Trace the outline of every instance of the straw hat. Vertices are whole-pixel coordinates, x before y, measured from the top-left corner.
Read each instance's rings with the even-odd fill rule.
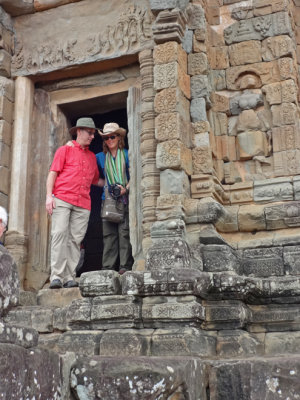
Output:
[[[69,132],[72,136],[75,133],[78,128],[86,128],[98,130],[99,129],[95,127],[95,124],[92,118],[84,117],[86,118],[79,118],[76,123],[76,126],[70,128]]]
[[[117,123],[112,122],[110,123],[106,123],[103,128],[103,132],[102,133],[100,129],[99,132],[102,137],[103,137],[107,136],[113,133],[119,134],[124,137],[126,133],[126,131],[125,129],[120,127]]]

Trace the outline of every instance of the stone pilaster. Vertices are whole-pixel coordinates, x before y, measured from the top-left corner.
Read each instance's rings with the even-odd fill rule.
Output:
[[[143,199],[142,201],[143,223],[143,250],[145,255],[151,243],[150,234],[150,229],[152,224],[156,219],[155,211],[156,205],[156,200],[159,193],[159,172],[156,166],[156,159],[155,161],[157,143],[155,136],[155,127],[154,123],[156,114],[154,110],[154,98],[155,94],[154,89],[154,79],[153,70],[154,66],[152,50],[144,50],[139,55],[140,66],[142,85],[142,108],[141,113],[142,121],[141,144],[140,148],[142,157],[142,177],[141,186]]]
[[[14,125],[12,155],[11,188],[10,189],[10,208],[9,229],[8,234],[9,240],[7,246],[11,253],[14,257],[18,267],[21,287],[23,288],[26,271],[27,245],[26,247],[27,237],[27,219],[30,212],[27,208],[26,194],[28,189],[28,179],[29,175],[28,164],[30,144],[31,120],[33,101],[34,85],[30,79],[23,77],[17,77],[15,84],[15,102]]]

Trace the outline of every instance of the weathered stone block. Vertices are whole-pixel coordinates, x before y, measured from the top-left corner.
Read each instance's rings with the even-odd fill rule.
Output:
[[[270,331],[284,331],[295,330],[295,328],[298,330],[300,318],[300,309],[298,304],[271,304],[267,305],[249,305],[249,309],[251,310],[251,329],[259,332]]]
[[[262,339],[256,335],[240,330],[225,330],[219,332],[217,340],[217,352],[218,356],[223,357],[229,358],[238,357],[260,356],[264,354],[264,344]]]
[[[224,90],[227,88],[226,81],[225,71],[223,70],[212,70],[209,75],[210,83],[213,90],[218,91]]]
[[[213,92],[211,96],[212,104],[212,110],[216,112],[221,112],[229,114],[230,110],[230,94],[227,92]]]
[[[5,194],[8,195],[9,193],[10,172],[8,168],[4,166],[0,166],[0,191]]]
[[[58,355],[47,350],[37,348],[28,350],[16,345],[10,344],[0,344],[1,363],[0,380],[1,378],[0,397],[9,399],[36,398],[40,397],[42,391],[44,397],[49,399],[59,398],[63,384],[61,377],[61,361]]]
[[[212,174],[213,172],[213,168],[212,155],[210,147],[202,146],[204,147],[198,147],[193,149],[192,152],[193,170],[193,174]]]
[[[62,331],[66,331],[68,330],[67,315],[68,311],[68,307],[63,307],[61,308],[56,308],[53,313],[53,325],[54,331],[58,331],[56,330]]]
[[[206,106],[206,102],[204,98],[193,98],[191,102],[191,106],[190,110],[191,114],[191,118],[194,123],[200,121],[207,121]]]
[[[294,175],[300,173],[300,150],[289,150],[287,151],[283,151],[277,152],[273,154],[274,166],[274,175],[277,176],[287,176]]]
[[[224,30],[224,35],[226,44],[230,44],[250,40],[262,40],[269,37],[287,34],[291,36],[292,32],[291,22],[289,16],[287,12],[278,12],[278,13],[266,15],[266,16],[255,17],[247,20],[239,21],[231,25]]]
[[[20,285],[19,282],[17,267],[13,259],[10,254],[5,248],[4,246],[0,245],[0,317],[4,316],[9,310],[18,304],[19,290]],[[0,172],[1,175],[1,169]]]
[[[37,295],[36,293],[22,290],[20,290],[19,297],[19,305],[24,306],[33,306],[37,305]]]
[[[249,318],[249,312],[247,308],[241,301],[227,300],[217,302],[213,301],[204,301],[205,309],[205,321],[202,325],[202,328],[207,329],[213,330],[218,329],[231,329],[242,328],[248,322]]]
[[[115,295],[121,293],[121,287],[118,273],[114,271],[93,271],[91,272],[87,272],[82,274],[80,278],[80,282],[79,286],[82,296],[87,297],[91,297],[107,295]]]
[[[273,148],[274,152],[278,152],[288,150],[300,149],[300,131],[297,125],[286,125],[288,126],[274,127],[272,130],[272,136]]]
[[[281,57],[292,56],[294,53],[294,46],[292,38],[286,35],[282,35],[274,37],[270,37],[262,41],[262,56],[264,61],[270,61]]]
[[[160,11],[156,19],[154,24],[152,24],[153,38],[156,44],[167,43],[165,42],[175,41],[179,43],[182,43],[183,38],[186,26],[186,15],[183,11],[178,8],[173,9]]]
[[[205,53],[194,53],[188,55],[188,74],[191,75],[197,75],[206,74],[208,71],[208,62],[207,57]]]
[[[248,203],[253,201],[253,182],[240,182],[242,183],[238,183],[231,185],[230,190],[230,202],[231,204],[244,203]]]
[[[231,66],[235,66],[240,65],[257,63],[262,61],[262,57],[261,42],[256,40],[248,40],[248,41],[235,44],[229,46],[229,58]]]
[[[58,352],[63,354],[67,352],[73,352],[77,355],[81,355],[90,356],[97,354],[99,354],[100,342],[103,332],[101,331],[80,331],[76,332],[72,331],[61,334],[56,344]]]
[[[205,29],[206,27],[205,11],[201,5],[196,3],[197,4],[189,4],[186,10],[186,12],[188,17],[187,21],[189,28],[193,30],[200,29]]]
[[[203,246],[201,250],[202,254],[204,271],[211,272],[233,271],[238,272],[240,268],[240,261],[237,256],[233,249],[226,245],[214,245],[210,244],[212,245],[207,245]]]
[[[271,247],[273,248],[247,249],[243,251],[242,266],[243,270],[243,274],[248,276],[265,277],[283,275],[284,273],[283,259],[282,248],[278,247]]]
[[[178,171],[170,169],[166,169],[160,173],[160,195],[169,194],[185,194],[189,197],[190,189],[190,183],[188,177],[184,171]]]
[[[221,46],[219,47],[209,47],[208,50],[208,61],[211,68],[211,69],[218,70],[225,69],[229,67],[228,47],[226,46]]]
[[[250,130],[255,130],[253,131],[261,130],[263,127],[261,120],[259,119],[257,113],[252,109],[248,109],[250,110],[244,110],[239,114],[236,126],[237,132],[244,132]]]
[[[151,351],[152,336],[154,331],[153,329],[145,329],[141,330],[129,329],[115,329],[106,331],[102,336],[100,344],[100,350],[99,354],[102,356],[116,357],[125,356],[133,357],[134,356],[149,356]]]
[[[154,108],[157,113],[162,113],[177,112],[186,120],[188,120],[190,114],[189,110],[190,106],[189,107],[189,102],[178,88],[168,88],[170,89],[165,89],[160,92],[156,94],[154,102]]]
[[[32,327],[38,331],[39,332],[44,333],[49,332],[53,332],[53,313],[55,308],[53,307],[32,307],[31,318],[32,323]]]
[[[6,144],[10,146],[11,145],[12,137],[12,129],[11,124],[3,120],[0,120],[0,140],[4,142]]]
[[[293,178],[293,182],[294,194],[295,200],[300,200],[300,176],[294,176]]]
[[[273,333],[266,333],[265,340],[265,351],[266,355],[273,355],[271,356],[282,354],[293,354],[293,355],[297,354],[300,344],[300,332],[275,332]]]
[[[154,66],[154,89],[159,90],[170,88],[174,88],[179,87],[186,97],[190,99],[190,78],[181,68],[177,61],[166,64],[160,64]]]
[[[221,135],[223,136],[217,136],[216,139],[217,154],[216,155],[217,159],[221,159],[224,161],[234,161],[237,159],[236,148],[236,138],[232,136],[233,137],[230,137],[226,135]]]
[[[192,198],[212,197],[221,202],[225,199],[224,195],[224,191],[220,183],[217,178],[213,176],[203,175],[192,175],[191,180],[191,188]]]
[[[149,327],[162,328],[167,326],[187,324],[199,325],[204,319],[205,312],[199,300],[194,296],[189,296],[171,297],[165,296],[161,297],[157,296],[155,297],[148,297],[144,298],[142,308],[142,318],[145,327]]]
[[[0,96],[0,118],[6,121],[10,124],[12,123],[13,119],[13,112],[14,106],[12,102],[8,100],[5,96]]]
[[[190,0],[150,0],[150,4],[151,10],[156,11],[168,9],[172,9],[177,7],[180,8],[185,9],[189,1]]]
[[[263,105],[263,97],[261,92],[259,91],[245,91],[242,95],[239,94],[231,98],[230,99],[230,113],[233,115],[239,115],[242,111],[243,110],[247,110],[254,109],[261,105]]]
[[[284,246],[283,251],[283,257],[285,269],[286,274],[291,275],[300,275],[300,247],[298,246]]]
[[[264,210],[265,206],[253,205],[244,205],[240,206],[238,214],[238,222],[240,231],[249,232],[253,232],[266,229],[266,222]]]
[[[73,300],[82,298],[82,297],[78,288],[71,288],[69,289],[65,289],[57,291],[56,292],[54,297],[53,294],[53,289],[43,289],[38,292],[37,297],[37,304],[41,306],[50,306],[63,307],[69,305]]]
[[[117,328],[128,328],[141,327],[142,323],[141,316],[141,300],[132,295],[122,296],[114,295],[116,296],[104,296],[94,297],[91,310],[91,325],[93,330]]]
[[[177,61],[179,65],[183,72],[187,73],[187,54],[183,49],[181,45],[175,42],[168,42],[163,44],[155,46],[153,54],[154,64],[166,64],[171,63]]]
[[[225,214],[222,216],[220,218],[216,223],[216,227],[219,232],[236,232],[239,230],[238,223],[238,214],[239,206],[225,206]]]
[[[285,204],[276,205],[269,207],[265,207],[265,213],[267,225],[267,229],[280,229],[296,227],[300,225],[300,203],[297,201],[293,202],[289,202]]]
[[[264,180],[254,182],[254,202],[267,202],[282,201],[293,200],[293,189],[292,182],[290,178],[276,178],[272,179]]]
[[[27,328],[19,326],[11,325],[6,324],[0,321],[0,343],[9,343],[13,344],[27,348],[36,347],[38,343],[38,333],[35,329]]]
[[[162,170],[171,168],[176,169],[181,169],[185,171],[188,175],[192,175],[192,155],[191,150],[185,147],[180,141],[176,140],[170,140],[170,141],[159,143],[157,147],[156,161],[156,165],[158,169]]]
[[[188,54],[190,54],[193,50],[193,31],[188,29],[186,29],[185,32],[182,42],[182,47],[184,51]]]
[[[206,75],[195,75],[191,77],[191,95],[192,99],[201,97],[208,98],[209,95],[211,91],[210,84],[208,80],[208,76]]]
[[[91,318],[92,298],[83,298],[85,299],[76,300],[72,302],[67,311],[66,318],[69,327],[73,330],[81,330],[90,329],[91,325]]]
[[[208,121],[197,121],[199,122],[192,123],[193,131],[195,135],[203,133],[205,133],[209,132],[210,128],[210,125]],[[205,143],[208,144],[208,143],[209,142]]]
[[[10,79],[0,76],[0,95],[6,97],[9,101],[14,102],[14,81]]]
[[[260,131],[249,131],[243,132],[238,134],[236,139],[237,147],[238,159],[245,160],[251,159],[256,156],[266,156],[268,153],[267,144],[267,140],[264,132]]]
[[[160,113],[155,119],[155,138],[159,141],[167,141],[175,139],[181,140],[188,148],[191,142],[190,133],[190,124],[183,119],[179,113]]]
[[[207,369],[204,363],[198,360],[193,360],[189,357],[181,357],[178,363],[178,357],[175,357],[166,359],[162,357],[129,357],[125,358],[93,356],[92,358],[79,357],[73,365],[71,371],[71,380],[73,384],[72,390],[76,397],[80,397],[81,393],[92,392],[87,388],[92,388],[93,393],[97,393],[98,398],[105,399],[124,400],[136,397],[140,400],[144,400],[149,399],[149,395],[154,399],[159,399],[164,397],[175,400],[180,398],[188,386],[192,398],[205,398],[205,384],[200,383],[206,382]],[[195,382],[201,382],[196,385]]]
[[[210,110],[208,114],[208,118],[214,134],[216,136],[220,136],[224,135],[224,136],[228,134],[228,118],[226,114],[227,113],[219,112],[215,112],[211,110]]]
[[[170,220],[179,218],[184,219],[184,211],[183,202],[186,196],[185,195],[171,194],[165,194],[157,198],[156,217],[158,221]]]
[[[0,75],[5,77],[8,78],[11,76],[11,56],[8,52],[3,49],[0,49]]]
[[[233,396],[237,399],[267,399],[268,397],[276,399],[279,390],[282,397],[289,397],[292,399],[299,392],[300,388],[298,372],[300,362],[297,357],[294,359],[281,357],[283,358],[273,358],[261,360],[255,360],[228,361],[215,364],[210,371],[209,378],[210,396],[214,399],[230,400]]]
[[[186,328],[182,329],[156,329],[152,337],[151,356],[170,356],[175,354],[178,356],[194,356],[199,357],[215,355],[216,338],[212,335],[210,335],[196,328]]]
[[[281,80],[281,77],[279,65],[277,61],[268,62],[256,63],[251,65],[251,72],[248,65],[231,67],[226,70],[226,76],[227,88],[230,90],[238,90],[247,89],[260,88],[264,85],[277,82]]]
[[[297,121],[298,115],[298,111],[297,106],[293,103],[283,103],[280,105],[273,105],[271,108],[273,123],[276,128],[276,126],[289,125],[294,125]]]
[[[8,54],[12,55],[14,47],[13,37],[13,33],[8,29],[1,23],[0,26],[0,49],[4,49]]]

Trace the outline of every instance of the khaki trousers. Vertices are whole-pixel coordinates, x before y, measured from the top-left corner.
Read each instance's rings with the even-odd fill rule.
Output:
[[[119,270],[119,267],[126,267],[129,269],[131,269],[133,262],[132,251],[130,242],[129,229],[129,214],[127,209],[124,216],[124,221],[118,224],[102,220],[103,240],[103,246],[102,269],[114,269]]]
[[[76,272],[75,270],[80,257],[80,245],[85,235],[87,228],[90,212],[89,210],[72,205],[57,198],[55,198],[56,207],[53,211],[52,217],[51,236],[51,274],[50,281],[58,279],[63,283],[75,279]]]

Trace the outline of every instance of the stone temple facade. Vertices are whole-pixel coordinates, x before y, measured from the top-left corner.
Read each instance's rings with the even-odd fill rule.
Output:
[[[295,400],[300,398],[300,112],[300,0],[0,0],[0,205],[9,209],[9,224],[4,247],[0,247],[0,399],[85,400]],[[49,221],[45,211],[45,181],[54,151],[69,139],[68,128],[82,115],[91,115],[100,125],[112,118],[127,128],[131,170],[130,221],[131,242],[135,261],[133,271],[120,276],[115,272],[92,268],[81,274],[79,289],[47,290],[49,274]],[[94,216],[94,229],[89,240],[98,244],[86,252],[91,258],[99,246],[101,233],[94,234],[101,222]]]

